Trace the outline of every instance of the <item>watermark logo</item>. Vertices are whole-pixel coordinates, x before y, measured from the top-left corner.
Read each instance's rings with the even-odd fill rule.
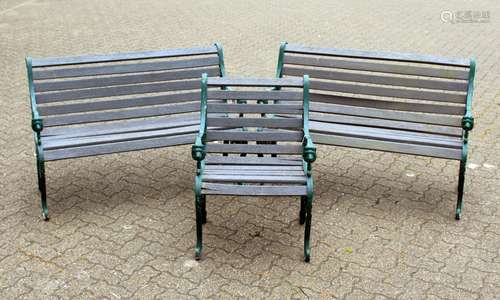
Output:
[[[441,12],[440,17],[442,22],[445,23],[457,24],[458,23],[490,23],[490,11],[474,11],[470,10],[458,11],[452,11],[446,10]]]

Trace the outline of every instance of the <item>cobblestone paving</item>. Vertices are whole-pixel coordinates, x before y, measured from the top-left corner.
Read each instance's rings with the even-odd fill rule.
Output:
[[[0,1],[0,47],[1,51],[0,86],[0,299],[188,299],[195,298],[346,299],[500,299],[500,215],[498,190],[500,182],[500,124],[497,120],[500,112],[500,9],[497,1],[373,1],[368,4],[361,1],[126,1],[110,0],[62,1],[50,0],[18,1]],[[316,195],[313,211],[313,257],[310,265],[302,262],[303,227],[298,224],[299,201],[295,199],[266,199],[209,197],[208,202],[209,221],[205,228],[204,260],[200,263],[193,261],[194,231],[193,185],[194,167],[188,147],[173,148],[48,163],[47,169],[50,222],[43,222],[40,217],[23,57],[28,54],[37,57],[114,52],[208,45],[218,40],[225,45],[228,74],[273,76],[279,43],[283,40],[309,45],[410,52],[455,57],[477,56],[478,66],[474,104],[477,125],[472,134],[463,219],[457,223],[453,217],[458,169],[458,162],[343,148],[320,147],[315,171]],[[490,24],[454,24],[441,22],[440,15],[442,11],[490,11]]]

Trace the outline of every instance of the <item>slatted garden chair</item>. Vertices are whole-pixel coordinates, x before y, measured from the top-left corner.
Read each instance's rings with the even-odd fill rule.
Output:
[[[45,162],[57,160],[179,145],[193,143],[199,128],[200,75],[205,73],[209,76],[224,76],[223,48],[217,44],[211,47],[180,49],[95,56],[88,56],[42,59],[26,59],[32,114],[32,128],[34,132],[39,185],[43,218],[48,220],[48,210],[46,200]]]
[[[475,60],[450,59],[409,54],[304,47],[282,43],[279,54],[277,70],[277,77],[291,78],[308,74],[311,79],[311,105],[310,128],[312,137],[316,143],[451,159],[460,161],[457,202],[455,216],[457,220],[461,217],[469,131],[473,128],[472,105],[473,85],[475,74]]]
[[[308,126],[309,81],[307,76],[295,79],[246,79],[208,78],[204,74],[202,79],[200,131],[192,148],[192,156],[197,162],[195,185],[196,226],[197,239],[195,253],[197,259],[201,258],[202,244],[202,224],[206,222],[206,195],[252,196],[301,196],[301,203],[299,217],[301,225],[305,222],[304,256],[306,261],[310,260],[310,241],[311,213],[313,192],[312,163],[316,157],[316,149],[309,135]],[[274,104],[275,100],[291,101],[286,105]],[[235,98],[246,103],[235,104],[228,101]],[[269,117],[268,114],[282,114],[288,117]],[[260,99],[273,100],[266,104],[261,103]],[[216,87],[220,90],[208,91],[209,87]],[[229,86],[233,90],[223,90]]]

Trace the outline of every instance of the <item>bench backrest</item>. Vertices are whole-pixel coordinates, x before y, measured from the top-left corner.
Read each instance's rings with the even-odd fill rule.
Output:
[[[304,78],[282,79],[245,79],[210,78],[203,80],[202,91],[202,114],[206,119],[206,123],[203,119],[200,126],[204,126],[206,134],[206,153],[249,154],[272,154],[295,155],[303,154],[301,142],[304,136],[303,130],[308,110],[307,83],[304,89]],[[274,101],[269,101],[268,105],[262,100],[284,100],[288,104],[273,104]],[[269,117],[268,114],[279,114],[286,115],[286,118]],[[214,86],[216,90],[206,90]]]
[[[160,117],[188,114],[199,121],[200,97],[200,75],[206,73],[210,76],[224,76],[224,66],[222,48],[217,44],[211,47],[180,49],[106,55],[40,59],[27,58],[27,64],[30,95],[35,109],[43,120],[44,128],[56,126],[60,127],[99,122],[122,122],[129,119]]]
[[[475,69],[474,61],[407,54],[304,47],[283,43],[280,50],[277,73],[277,77],[302,76],[307,73],[311,79],[311,91],[310,95],[311,105],[311,121],[328,122],[334,118],[337,123],[341,123],[426,132],[458,136],[462,135],[462,118],[471,105],[472,86]]]

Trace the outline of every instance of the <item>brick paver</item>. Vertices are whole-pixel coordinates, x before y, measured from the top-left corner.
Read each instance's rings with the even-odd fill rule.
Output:
[[[500,182],[500,124],[497,120],[500,110],[500,9],[496,1],[310,1],[127,1],[109,0],[63,1],[49,0],[19,1],[0,1],[0,44],[2,64],[0,70],[0,294],[0,299],[154,299],[226,298],[315,299],[500,299],[500,215],[498,190]],[[165,149],[49,163],[47,169],[50,222],[43,222],[40,217],[23,57],[29,54],[36,57],[114,52],[208,45],[218,40],[225,46],[227,68],[230,75],[273,76],[279,42],[283,40],[309,45],[376,50],[402,51],[453,57],[477,56],[478,66],[474,104],[477,125],[472,134],[463,219],[459,223],[453,219],[458,162],[342,148],[319,147],[319,158],[315,166],[316,196],[313,211],[313,256],[311,264],[302,263],[303,228],[298,224],[299,201],[295,199],[270,199],[209,197],[203,262],[193,261],[194,233],[193,177],[195,168],[188,147]],[[490,11],[491,22],[482,24],[444,24],[439,17],[443,10]]]

